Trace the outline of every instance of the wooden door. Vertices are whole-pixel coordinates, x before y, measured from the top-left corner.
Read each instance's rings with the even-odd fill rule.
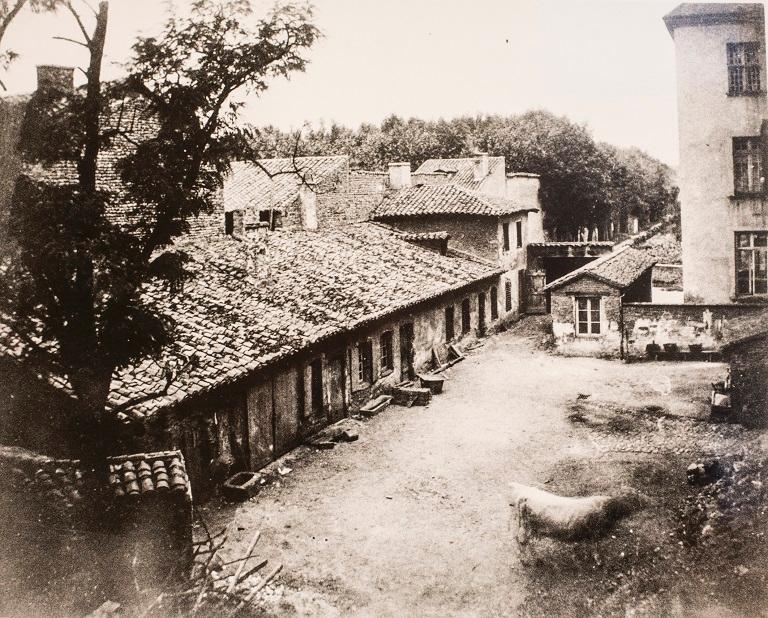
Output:
[[[411,380],[415,377],[414,364],[414,349],[413,345],[414,341],[414,324],[410,322],[401,325],[399,330],[400,342],[400,355],[401,381]]]
[[[328,358],[327,400],[329,404],[328,414],[330,422],[334,422],[346,416],[345,389],[346,382],[345,377],[345,363],[343,350]]]
[[[271,462],[274,457],[274,434],[272,388],[271,380],[257,384],[249,389],[247,397],[248,432],[248,441],[251,469],[256,470]]]

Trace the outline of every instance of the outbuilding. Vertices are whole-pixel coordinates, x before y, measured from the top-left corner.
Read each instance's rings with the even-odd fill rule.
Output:
[[[656,260],[644,251],[627,246],[600,257],[546,285],[543,289],[550,294],[550,304],[553,323],[552,327],[558,351],[565,354],[581,355],[614,356],[621,352],[623,344],[623,327],[622,304],[626,302],[650,302],[652,291],[652,269]]]

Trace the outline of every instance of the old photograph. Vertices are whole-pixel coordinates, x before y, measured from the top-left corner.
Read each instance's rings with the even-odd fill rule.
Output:
[[[764,3],[683,3],[673,0],[103,0],[0,0],[0,616],[12,618],[479,617],[732,618],[768,615],[768,85]]]

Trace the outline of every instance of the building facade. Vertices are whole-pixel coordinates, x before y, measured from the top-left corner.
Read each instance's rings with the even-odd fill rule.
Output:
[[[679,174],[682,234],[683,289],[686,302],[723,303],[768,299],[768,209],[765,178],[766,65],[764,11],[762,4],[686,4],[681,5],[663,18],[675,45],[680,153]]]

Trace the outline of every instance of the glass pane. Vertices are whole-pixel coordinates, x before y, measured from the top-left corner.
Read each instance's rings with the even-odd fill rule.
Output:
[[[598,308],[591,310],[591,321],[594,322],[599,322],[600,320],[600,313],[599,308]]]
[[[585,298],[580,298],[578,299],[577,300],[579,312],[587,309],[587,299]]]
[[[750,243],[750,235],[747,233],[737,233],[737,247],[748,247]]]
[[[584,322],[584,323],[588,322],[588,312],[586,311],[579,311],[578,314],[578,321],[580,322]]]
[[[588,332],[588,325],[585,321],[581,321],[580,319],[578,326],[578,332],[581,334],[587,334]]]
[[[754,246],[759,247],[764,247],[768,246],[768,234],[764,233],[756,233],[752,235],[753,237]]]
[[[600,329],[600,323],[599,321],[592,324],[592,333],[595,334],[600,334],[601,330]]]
[[[764,294],[768,293],[768,279],[760,279],[756,278],[754,284],[754,294]]]

